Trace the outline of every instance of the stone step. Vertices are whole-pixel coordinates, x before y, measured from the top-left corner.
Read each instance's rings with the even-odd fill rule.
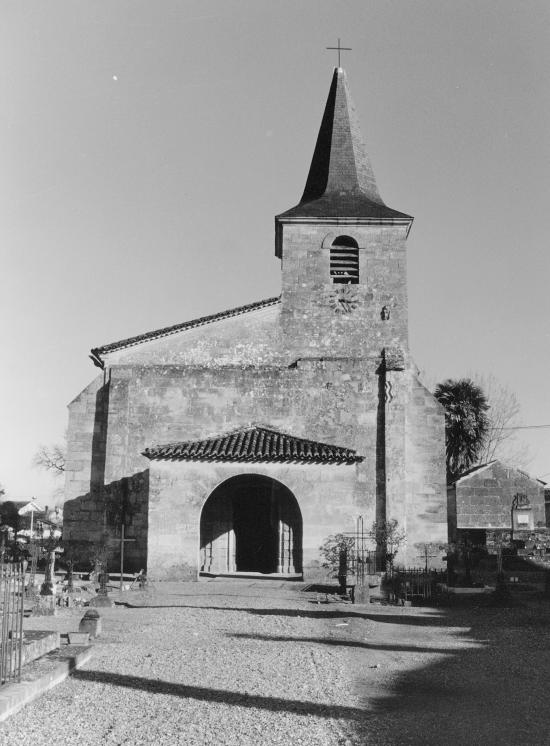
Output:
[[[22,666],[59,648],[60,646],[60,640],[59,633],[54,631],[45,631],[25,630],[24,634],[22,656]]]
[[[21,682],[6,684],[0,688],[0,722],[2,722],[27,704],[65,679],[73,669],[78,668],[90,659],[92,652],[92,646],[75,646],[67,645],[29,663],[22,672]]]
[[[21,665],[22,667],[60,647],[60,637],[58,632],[52,631],[46,631],[24,630],[21,654]],[[17,671],[17,652],[16,648],[17,642],[15,635],[12,642],[8,641],[6,652],[6,670],[11,676]]]

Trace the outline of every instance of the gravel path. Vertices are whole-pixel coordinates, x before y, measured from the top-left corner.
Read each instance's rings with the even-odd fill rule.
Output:
[[[153,604],[154,608],[129,608],[123,606],[102,610],[103,634],[95,645],[93,659],[72,677],[0,726],[0,742],[10,744],[80,744],[184,744],[190,746],[197,744],[345,744],[350,722],[358,716],[357,699],[350,687],[345,662],[352,653],[322,644],[322,639],[345,623],[348,604],[319,605],[312,603],[311,596],[270,581],[220,583],[216,582],[168,586],[142,602]],[[52,619],[30,618],[27,628],[54,627],[61,631],[76,630],[82,611],[69,610]],[[135,604],[140,593],[129,593],[125,595]]]
[[[72,677],[0,726],[0,743],[12,746],[119,744],[226,745],[397,746],[408,744],[427,746],[508,746],[550,743],[550,717],[547,706],[550,696],[550,607],[548,602],[526,608],[423,609],[337,603],[317,604],[315,595],[300,592],[301,585],[264,581],[217,581],[166,585],[147,595],[135,591],[124,596],[133,605],[101,610],[104,633],[95,644],[93,659]],[[76,629],[83,611],[67,610],[54,618],[28,618],[26,628],[55,628],[63,632]]]

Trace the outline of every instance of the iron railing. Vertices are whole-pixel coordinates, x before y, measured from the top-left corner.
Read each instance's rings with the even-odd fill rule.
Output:
[[[347,569],[355,576],[357,585],[363,586],[367,576],[386,572],[387,567],[386,554],[379,550],[367,549],[368,545],[373,543],[368,533],[365,529],[362,516],[358,516],[356,523],[356,530],[353,532],[346,532],[344,535],[353,541],[348,551],[347,558]]]
[[[446,571],[439,571],[433,570],[426,572],[425,569],[413,568],[394,568],[392,574],[387,576],[387,581],[390,592],[394,597],[396,601],[428,601],[433,598],[436,592],[437,584],[446,582]]]
[[[20,681],[22,660],[23,636],[24,599],[25,591],[25,571],[23,563],[1,563],[0,569],[0,686],[13,681]]]

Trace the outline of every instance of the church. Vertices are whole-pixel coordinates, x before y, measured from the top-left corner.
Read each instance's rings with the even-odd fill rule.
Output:
[[[93,348],[90,356],[101,373],[69,405],[68,448],[63,536],[67,554],[79,562],[106,551],[110,569],[116,571],[124,545],[125,569],[145,569],[152,579],[178,579],[255,574],[311,580],[323,577],[319,547],[330,534],[354,531],[359,515],[368,528],[375,521],[396,520],[407,535],[396,561],[418,566],[419,542],[447,542],[444,411],[420,381],[408,348],[407,239],[414,218],[387,206],[380,195],[363,140],[344,69],[337,67],[334,72],[301,202],[275,217],[275,255],[281,264],[281,295]]]

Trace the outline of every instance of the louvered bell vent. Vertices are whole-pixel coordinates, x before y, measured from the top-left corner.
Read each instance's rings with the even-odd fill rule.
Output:
[[[341,236],[335,239],[330,249],[330,275],[333,283],[344,284],[359,284],[359,249],[355,240],[348,236]]]

